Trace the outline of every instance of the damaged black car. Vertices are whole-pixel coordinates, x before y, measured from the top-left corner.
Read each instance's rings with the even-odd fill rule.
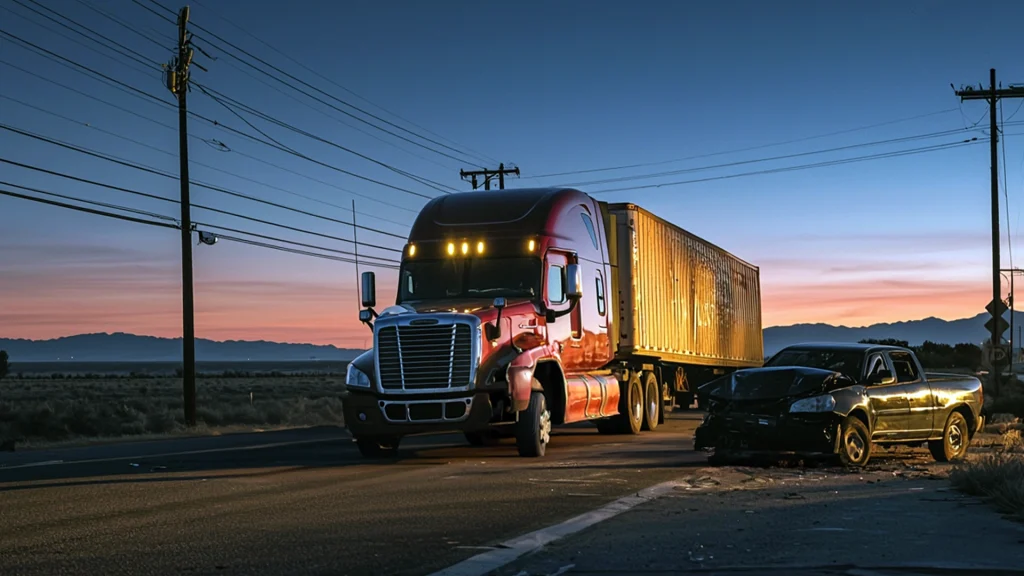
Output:
[[[845,466],[862,467],[869,461],[874,445],[927,445],[937,462],[963,458],[973,437],[983,427],[983,392],[980,381],[973,376],[936,374],[926,375],[916,356],[907,348],[866,344],[806,344],[784,348],[761,368],[739,370],[701,386],[698,392],[707,408],[707,416],[695,432],[694,449],[713,450],[713,460],[723,461],[733,457],[788,454],[803,457],[838,457]]]

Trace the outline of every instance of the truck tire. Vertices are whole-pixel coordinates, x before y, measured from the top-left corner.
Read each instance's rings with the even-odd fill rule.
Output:
[[[643,379],[644,399],[644,412],[641,427],[642,430],[653,431],[657,428],[661,418],[662,407],[663,403],[662,398],[661,389],[654,373],[650,372],[646,372]]]
[[[644,392],[638,373],[634,372],[630,375],[629,381],[620,395],[620,409],[619,422],[620,432],[626,434],[637,434],[641,431],[644,412]]]
[[[361,455],[365,458],[371,458],[375,459],[396,456],[401,438],[399,437],[368,437],[357,437],[356,443]]]
[[[850,468],[859,468],[866,465],[871,455],[872,444],[870,432],[864,422],[855,416],[851,415],[844,418],[840,426],[840,438],[838,454],[840,460],[843,465]]]
[[[542,391],[532,391],[528,408],[519,414],[516,430],[516,442],[519,455],[523,457],[543,457],[546,452],[546,447],[550,440],[551,422],[551,415],[546,406],[546,400]]]
[[[959,459],[966,454],[970,441],[966,419],[960,412],[954,411],[948,416],[941,439],[928,442],[929,449],[934,459],[939,462],[947,462]]]

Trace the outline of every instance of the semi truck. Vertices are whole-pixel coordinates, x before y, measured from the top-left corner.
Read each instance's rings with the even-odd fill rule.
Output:
[[[545,455],[553,427],[592,420],[601,434],[636,434],[657,429],[669,410],[691,407],[697,387],[731,371],[763,365],[759,268],[632,203],[605,203],[573,188],[533,188],[457,193],[432,199],[419,211],[402,252],[395,303],[377,311],[375,274],[365,271],[360,278],[361,305],[359,319],[373,331],[373,347],[355,358],[348,366],[342,398],[345,424],[365,458],[394,455],[403,436],[431,432],[462,432],[470,444],[483,445],[513,436],[520,456],[539,457]]]

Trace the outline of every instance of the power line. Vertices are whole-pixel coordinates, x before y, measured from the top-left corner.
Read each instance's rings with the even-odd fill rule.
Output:
[[[322,246],[289,240],[261,234],[231,228],[222,225],[196,222],[197,226],[202,226],[244,234],[255,237],[303,247],[316,249],[328,252],[347,255],[358,256],[362,258],[370,258],[382,262],[397,265],[401,263],[397,260],[388,258],[373,256],[359,255],[354,252],[324,247]]]
[[[398,186],[360,175],[318,160],[262,139],[196,113],[189,110],[188,115],[204,121],[211,125],[273,148],[296,156],[323,167],[385,187],[429,199],[432,197]],[[91,73],[117,85],[127,88],[134,94],[144,97],[167,106],[174,107],[174,105],[135,87],[110,77],[81,64],[38,46],[0,29],[0,33],[77,67]]]
[[[144,39],[158,46],[163,50],[171,50],[166,46],[149,36],[141,32],[135,27],[114,16],[105,10],[83,0],[74,0],[80,4],[112,21],[122,27]]]
[[[0,162],[51,175],[95,186],[169,203],[180,204],[178,200],[115,185],[101,182],[64,173],[3,158],[0,158]],[[261,224],[301,233],[356,245],[357,241],[332,235],[315,232],[262,219],[235,212],[192,203],[192,207]],[[364,242],[358,242],[359,245],[391,252],[402,253],[400,249]],[[9,184],[37,192],[46,193],[40,190],[13,184]],[[374,258],[391,261],[385,258],[376,257]],[[351,255],[355,253],[345,252]],[[242,232],[237,230],[231,230],[237,232]]]
[[[811,136],[749,147],[715,152],[667,160],[608,167],[597,168],[527,176],[520,179],[535,179],[629,169],[668,164],[723,155],[726,155],[775,147],[812,140],[835,136],[924,118],[954,112],[958,108],[950,108],[933,112],[847,129]]]
[[[113,163],[170,179],[178,179],[175,175],[164,171],[109,155],[19,129],[0,123],[0,128],[94,157],[106,160]],[[350,222],[306,211],[300,209],[251,196],[235,191],[193,180],[189,182],[200,187],[293,212],[336,223],[351,226]],[[405,236],[369,227],[359,226],[364,229],[383,235],[405,240]],[[391,250],[396,249],[384,248]]]
[[[1004,107],[1003,101],[1000,98],[999,103],[1000,122],[1002,126],[1001,130],[1003,134],[1003,138],[1001,139],[1003,162],[1003,183],[1004,201],[1006,206],[1006,210],[1008,249],[1008,256],[1010,264],[1010,268],[1014,269],[1013,260],[1013,250],[1012,252],[1013,239],[1011,234],[1010,215],[1010,208],[1008,190],[1009,181],[1008,180],[1006,163],[1005,122],[1003,115]],[[1023,99],[1021,105],[1024,105]],[[1014,336],[1011,332],[1011,338]],[[1013,295],[1011,293],[1011,300]]]
[[[342,192],[367,199],[393,208],[414,213],[418,211],[375,197],[347,189],[330,182],[312,177],[307,174],[284,167],[264,159],[253,156],[237,150],[230,150],[230,152],[249,159],[262,165],[269,166],[332,188]],[[38,74],[1,59],[1,63],[39,79],[149,122],[176,132],[176,128],[147,116],[97,97],[91,94]],[[255,183],[293,195],[340,209],[348,209],[339,205],[262,182],[219,168],[195,161],[190,162],[244,180]],[[2,96],[24,105],[32,107],[42,112],[60,117],[80,125],[80,122],[8,97]],[[409,224],[377,216],[363,213],[369,217],[405,227]],[[191,134],[189,137],[208,143],[207,139]],[[115,137],[127,138],[120,135],[109,133]],[[176,156],[176,154],[164,151],[164,153]],[[70,68],[80,73],[78,69]],[[146,99],[146,103],[153,103]],[[138,95],[128,92],[134,96]]]
[[[0,184],[59,198],[70,200],[107,208],[119,210],[171,222],[177,223],[178,221],[173,217],[157,213],[120,205],[84,199],[31,187],[17,184],[0,180]],[[180,225],[176,225],[175,228],[180,228]],[[0,161],[5,161],[1,158]]]
[[[463,157],[459,157],[426,145],[380,126],[320,98],[274,75],[270,74],[243,58],[233,53],[205,36],[196,36],[226,55],[253,69],[258,73],[262,73],[286,86],[369,126],[439,155],[461,162],[471,164],[477,163]],[[324,91],[235,45],[196,23],[195,28],[229,46],[248,57],[259,62],[265,66],[327,97],[377,120],[439,146],[453,151],[458,154],[465,154],[464,152],[432,139],[425,137],[387,120],[364,110]]]
[[[213,89],[204,86],[196,82],[193,82],[202,92],[241,118],[241,116],[225,103],[222,99],[247,112],[279,126],[307,137],[329,145],[349,153],[383,167],[400,175],[405,176],[419,183],[427,185],[445,194],[451,193],[442,188],[443,184],[428,179],[397,168],[339,144],[316,135],[275,118],[269,115]],[[243,119],[246,123],[262,134],[263,132]]]
[[[178,225],[152,221],[88,208],[21,194],[7,190],[0,190],[0,194],[17,198],[60,207],[97,215],[109,217],[132,222],[174,229],[179,229]]]
[[[262,44],[268,48],[321,79],[371,105],[427,133],[461,147],[463,152],[473,156],[487,163],[499,163],[496,159],[480,153],[466,146],[444,137],[373,102],[342,85],[276,48],[258,36],[249,32],[244,28],[235,23],[212,8],[200,2],[196,2],[229,24]]]
[[[78,40],[54,28],[33,20],[24,15],[14,11],[5,6],[0,6],[0,8],[17,17],[49,32],[63,38],[68,41],[78,45],[103,57],[112,60],[117,63],[138,72],[148,74],[152,73],[154,66],[144,62],[145,69],[137,65],[138,59],[133,59],[129,62],[125,61]],[[44,13],[42,16],[49,18]],[[57,21],[58,24],[63,24]],[[31,10],[31,8],[25,7]],[[123,55],[118,52],[119,55]]]
[[[646,185],[599,190],[588,192],[592,195],[623,191],[632,191],[681,185],[729,179],[751,176],[801,170],[872,160],[912,155],[967,146],[980,142],[977,137],[968,140],[924,147],[849,158],[802,165],[710,177],[697,179]]]
[[[663,172],[628,176],[583,182],[578,182],[566,184],[568,186],[584,186],[656,178],[681,174],[774,161],[783,160],[868,147],[942,137],[958,134],[964,132],[960,129],[953,129],[943,131],[855,144],[831,148],[808,151],[771,157],[753,159],[706,166],[702,166]]]
[[[72,210],[121,220],[136,223],[179,230],[180,225],[133,217],[106,211],[93,209],[66,203],[0,189],[0,194],[20,199],[59,207]],[[216,235],[220,239],[237,242],[270,249],[329,260],[355,264],[355,259],[344,258],[302,250],[298,250],[266,243],[228,236]],[[367,266],[390,269],[398,269],[396,265],[371,262],[362,262]],[[75,201],[93,204],[98,203],[88,200],[75,198]],[[117,209],[130,211],[131,209],[124,206]],[[57,196],[64,196],[41,191],[40,192]],[[289,241],[281,239],[274,240],[285,242]],[[26,188],[18,185],[11,185],[20,188]]]
[[[34,0],[26,0],[33,4],[96,35],[104,39],[109,45],[99,41],[88,35],[56,19],[30,7],[22,3],[21,0],[12,0],[17,4],[91,41],[99,44],[107,48],[144,65],[159,67],[159,63],[136,51],[106,36],[78,23]]]
[[[132,2],[160,18],[169,23],[176,24],[175,20],[166,16],[160,14],[151,8],[147,6],[138,0],[132,0]],[[177,15],[175,12],[161,5],[156,4],[172,15],[176,17]]]
[[[1022,100],[1020,104],[1019,103],[1016,109],[1009,117],[1004,120],[1001,117],[1001,122],[1005,122],[1011,120],[1024,106],[1024,100]]]

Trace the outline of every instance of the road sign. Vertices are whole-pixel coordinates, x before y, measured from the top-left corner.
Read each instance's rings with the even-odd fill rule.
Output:
[[[1008,309],[1005,303],[1000,300],[996,300],[994,299],[986,306],[986,310],[994,317],[1001,317]]]
[[[1002,345],[989,349],[989,361],[994,365],[1003,365],[1007,363],[1009,359],[1008,346],[1003,345]]]
[[[997,337],[1004,333],[1009,327],[1009,325],[1007,321],[1001,317],[996,317],[988,319],[984,326],[987,332],[991,335],[993,323],[994,321],[996,324],[996,333]]]

